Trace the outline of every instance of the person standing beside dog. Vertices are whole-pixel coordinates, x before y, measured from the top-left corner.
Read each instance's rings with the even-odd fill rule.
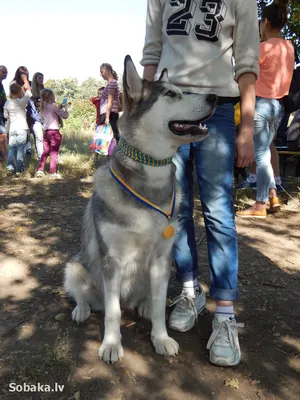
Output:
[[[215,316],[212,324],[213,330],[207,346],[210,352],[210,361],[216,365],[231,366],[238,364],[241,356],[238,338],[238,325],[234,316],[233,302],[238,299],[237,275],[238,271],[238,252],[232,195],[232,186],[235,154],[237,150],[236,163],[238,167],[248,166],[254,158],[253,137],[253,127],[255,100],[255,84],[258,73],[258,63],[259,41],[257,7],[256,0],[220,0],[212,1],[200,0],[189,2],[158,0],[148,0],[146,24],[146,35],[141,64],[144,68],[144,79],[152,81],[164,68],[168,68],[170,82],[181,87],[184,92],[204,94],[215,94],[219,97],[217,109],[214,114],[206,123],[209,130],[209,136],[201,142],[184,145],[179,148],[173,160],[177,168],[176,176],[183,193],[183,199],[178,218],[178,230],[173,251],[177,272],[177,277],[183,284],[182,294],[173,300],[174,308],[169,319],[169,328],[182,332],[187,331],[193,327],[199,313],[205,308],[206,302],[205,295],[198,283],[198,260],[193,218],[194,198],[193,167],[194,163],[205,222],[208,250],[211,283],[210,294],[217,304]],[[239,133],[236,139],[234,119],[234,105],[240,96],[241,106],[241,120]],[[234,67],[232,61],[233,56],[235,60]]]
[[[102,78],[108,82],[108,83],[104,90],[103,90],[100,102],[100,125],[106,125],[110,124],[113,131],[114,137],[118,142],[120,134],[119,133],[117,125],[118,118],[118,107],[120,92],[118,84],[118,76],[109,63],[103,63],[100,67],[100,73]]]
[[[49,89],[44,89],[40,92],[41,100],[41,114],[43,118],[44,124],[43,153],[39,163],[38,170],[36,173],[36,177],[42,177],[44,174],[44,168],[48,157],[50,154],[50,178],[59,179],[62,177],[57,173],[57,166],[59,149],[62,141],[62,136],[59,130],[60,128],[60,118],[67,119],[69,115],[67,108],[67,104],[59,106],[55,105],[55,96],[53,91]]]
[[[4,104],[5,104],[7,100],[5,91],[3,85],[2,81],[7,78],[7,74],[8,72],[6,67],[2,65],[0,65],[0,152],[1,152],[4,159],[6,162],[7,154],[7,137],[5,125],[4,110]]]
[[[260,46],[260,54],[259,58],[260,72],[256,87],[256,101],[254,138],[257,181],[256,201],[253,206],[245,210],[236,212],[238,217],[265,219],[267,215],[266,209],[266,205],[269,197],[270,205],[270,209],[273,213],[280,208],[280,201],[276,193],[276,185],[271,160],[270,146],[277,131],[284,113],[284,108],[282,100],[284,96],[288,95],[294,69],[294,48],[292,42],[283,38],[281,32],[287,22],[288,8],[288,0],[278,0],[263,9],[260,25],[261,36],[263,41]]]

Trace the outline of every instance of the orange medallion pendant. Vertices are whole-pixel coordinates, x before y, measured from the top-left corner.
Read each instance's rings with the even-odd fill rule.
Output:
[[[165,239],[169,239],[173,237],[175,234],[175,228],[173,226],[169,225],[164,229],[164,230],[162,234],[162,235]]]

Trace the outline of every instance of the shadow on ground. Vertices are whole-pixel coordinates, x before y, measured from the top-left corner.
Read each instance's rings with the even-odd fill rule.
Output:
[[[43,183],[36,180],[21,181],[14,181],[1,187],[0,284],[1,307],[0,312],[0,399],[72,399],[74,394],[80,392],[80,400],[113,399],[164,400],[217,399],[221,400],[284,399],[295,400],[300,398],[300,334],[299,307],[300,296],[299,273],[299,214],[286,210],[264,222],[253,224],[246,220],[238,224],[240,243],[240,301],[237,306],[238,320],[245,323],[246,327],[241,331],[240,339],[243,355],[243,362],[235,368],[217,368],[209,364],[206,343],[210,334],[212,313],[208,312],[199,317],[198,324],[188,333],[169,332],[180,345],[181,351],[177,358],[161,357],[155,354],[150,341],[150,324],[129,312],[123,312],[122,325],[123,344],[126,356],[116,365],[107,365],[97,359],[97,352],[103,333],[103,314],[93,314],[85,324],[78,326],[70,318],[72,308],[62,289],[63,270],[66,260],[78,252],[82,214],[91,192],[92,183],[73,180]],[[9,383],[30,384],[40,383],[52,385],[56,382],[64,385],[63,393],[9,393]],[[199,224],[197,231],[199,257],[203,271],[201,279],[204,285],[208,285],[208,264],[206,252],[206,242],[202,220],[197,217]],[[172,274],[170,285],[170,297],[177,293],[179,289]],[[212,310],[212,304],[208,299],[208,310]]]

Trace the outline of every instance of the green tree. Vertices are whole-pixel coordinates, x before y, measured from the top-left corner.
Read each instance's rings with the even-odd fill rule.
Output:
[[[70,100],[75,98],[78,91],[78,80],[73,77],[69,77],[71,78],[66,78],[62,80],[53,80],[51,79],[45,82],[45,87],[53,90],[58,101],[61,101],[63,97],[67,97]]]
[[[106,82],[102,79],[98,80],[90,77],[86,80],[82,82],[82,83],[78,88],[78,90],[75,96],[75,98],[80,99],[89,99],[92,97],[97,95],[97,92],[98,88],[106,86]]]
[[[57,101],[61,101],[65,96],[70,100],[88,100],[92,97],[97,95],[97,91],[99,87],[104,87],[108,84],[102,79],[97,79],[90,77],[79,85],[77,79],[71,77],[62,80],[58,80],[50,79],[45,82],[45,87],[53,90],[55,94]],[[118,81],[120,89],[122,88],[122,74],[118,74],[119,76],[119,81]]]

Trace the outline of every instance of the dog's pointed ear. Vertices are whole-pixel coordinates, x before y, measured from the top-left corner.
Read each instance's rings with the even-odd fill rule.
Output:
[[[168,71],[165,67],[161,73],[160,78],[159,76],[159,81],[163,81],[164,82],[169,83]]]
[[[125,58],[124,63],[123,86],[123,95],[124,105],[128,112],[130,111],[134,102],[141,98],[143,86],[143,81],[138,74],[134,64],[130,56],[128,54]]]

